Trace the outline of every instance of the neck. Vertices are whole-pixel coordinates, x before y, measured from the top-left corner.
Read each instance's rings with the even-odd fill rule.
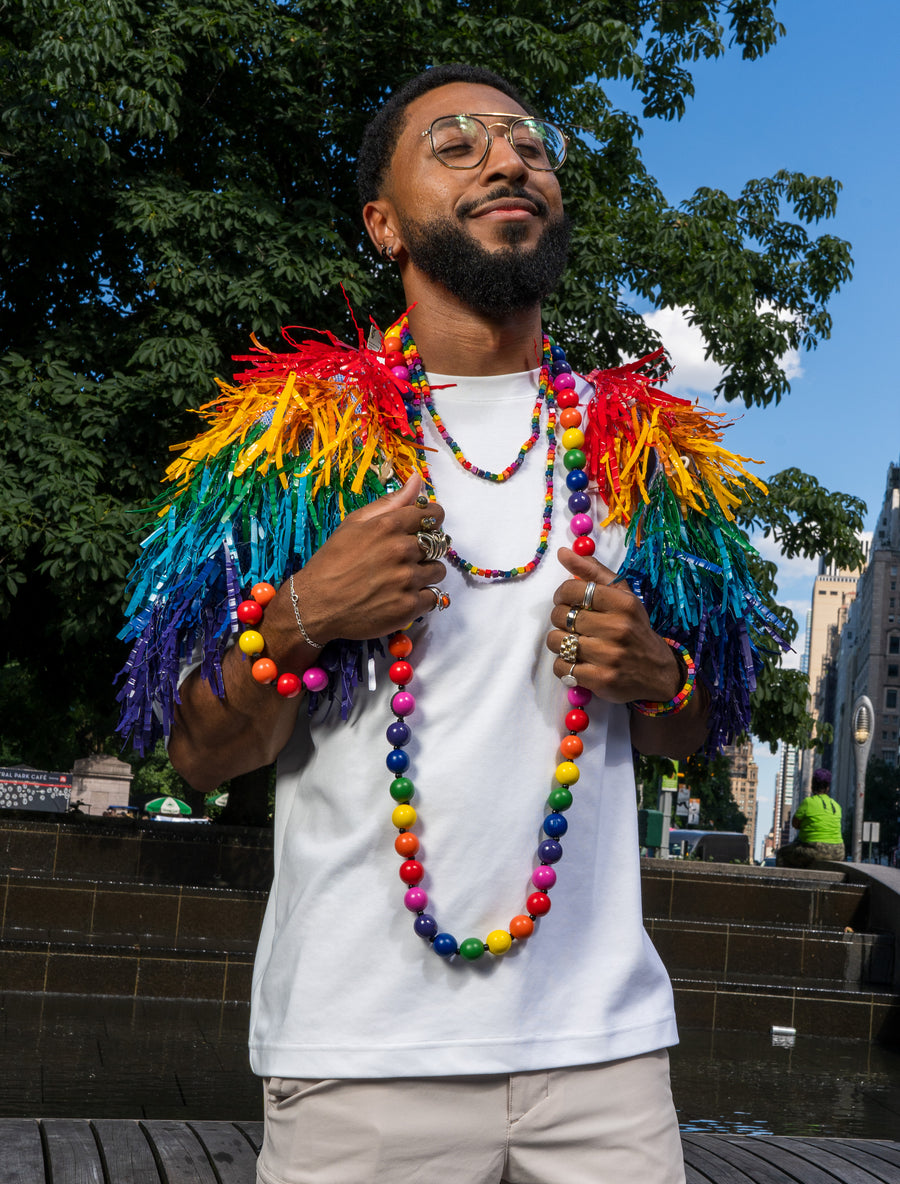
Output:
[[[410,329],[427,370],[437,373],[464,376],[486,376],[522,372],[540,367],[542,358],[542,335],[540,307],[518,312],[505,319],[492,319],[479,314],[446,296],[427,291],[416,295],[406,292],[416,302],[409,314]]]

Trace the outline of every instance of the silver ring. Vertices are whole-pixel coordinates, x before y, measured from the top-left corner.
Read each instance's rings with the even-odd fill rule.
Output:
[[[429,532],[420,530],[416,535],[417,542],[422,552],[425,560],[430,561],[441,559],[447,555],[452,541],[449,535],[442,531]]]
[[[566,617],[565,626],[566,631],[574,634],[577,615],[583,610],[583,606],[574,606],[569,609]]]
[[[429,591],[435,596],[435,604],[430,611],[438,610],[440,613],[450,606],[451,600],[449,594],[443,591],[438,586],[431,585],[424,587],[423,591]]]
[[[575,634],[567,633],[563,638],[560,646],[559,657],[568,664],[573,664],[577,663],[579,656],[579,643],[578,638]]]
[[[575,663],[573,663],[570,668],[567,674],[561,676],[560,680],[563,685],[567,687],[573,687],[578,685],[577,679],[575,678],[574,673]]]
[[[595,581],[589,581],[586,586],[581,607],[590,610],[591,608],[591,603],[597,586]]]

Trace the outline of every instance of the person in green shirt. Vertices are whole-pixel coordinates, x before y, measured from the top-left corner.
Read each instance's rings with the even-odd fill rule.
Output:
[[[796,840],[780,848],[776,854],[777,867],[809,868],[819,861],[844,861],[845,855],[841,825],[841,807],[829,794],[831,775],[827,769],[817,769],[813,774],[811,795],[800,803],[792,819],[792,826],[799,832]]]

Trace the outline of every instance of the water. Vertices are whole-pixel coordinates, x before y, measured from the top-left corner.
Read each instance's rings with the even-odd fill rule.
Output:
[[[170,1118],[188,1120],[261,1120],[262,1088],[249,1069],[246,1046],[248,1007],[242,1004],[7,993],[0,998],[0,1117]],[[900,1132],[900,1053],[859,1042],[798,1037],[793,1048],[773,1047],[769,1035],[687,1030],[671,1055],[673,1087],[682,1130],[712,1133],[796,1135],[897,1139]]]

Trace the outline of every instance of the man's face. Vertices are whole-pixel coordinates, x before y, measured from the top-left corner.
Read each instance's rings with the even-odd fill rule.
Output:
[[[486,113],[485,123],[491,124],[494,114],[525,115],[523,109],[501,92],[487,86],[454,83],[425,94],[408,106],[406,123],[390,166],[385,195],[396,214],[402,244],[413,267],[449,290],[453,295],[483,314],[501,316],[539,303],[552,289],[564,270],[569,234],[558,181],[554,172],[531,170],[505,139],[503,125],[490,128],[493,141],[485,158],[473,169],[450,169],[434,156],[426,131],[436,118],[449,115]]]

